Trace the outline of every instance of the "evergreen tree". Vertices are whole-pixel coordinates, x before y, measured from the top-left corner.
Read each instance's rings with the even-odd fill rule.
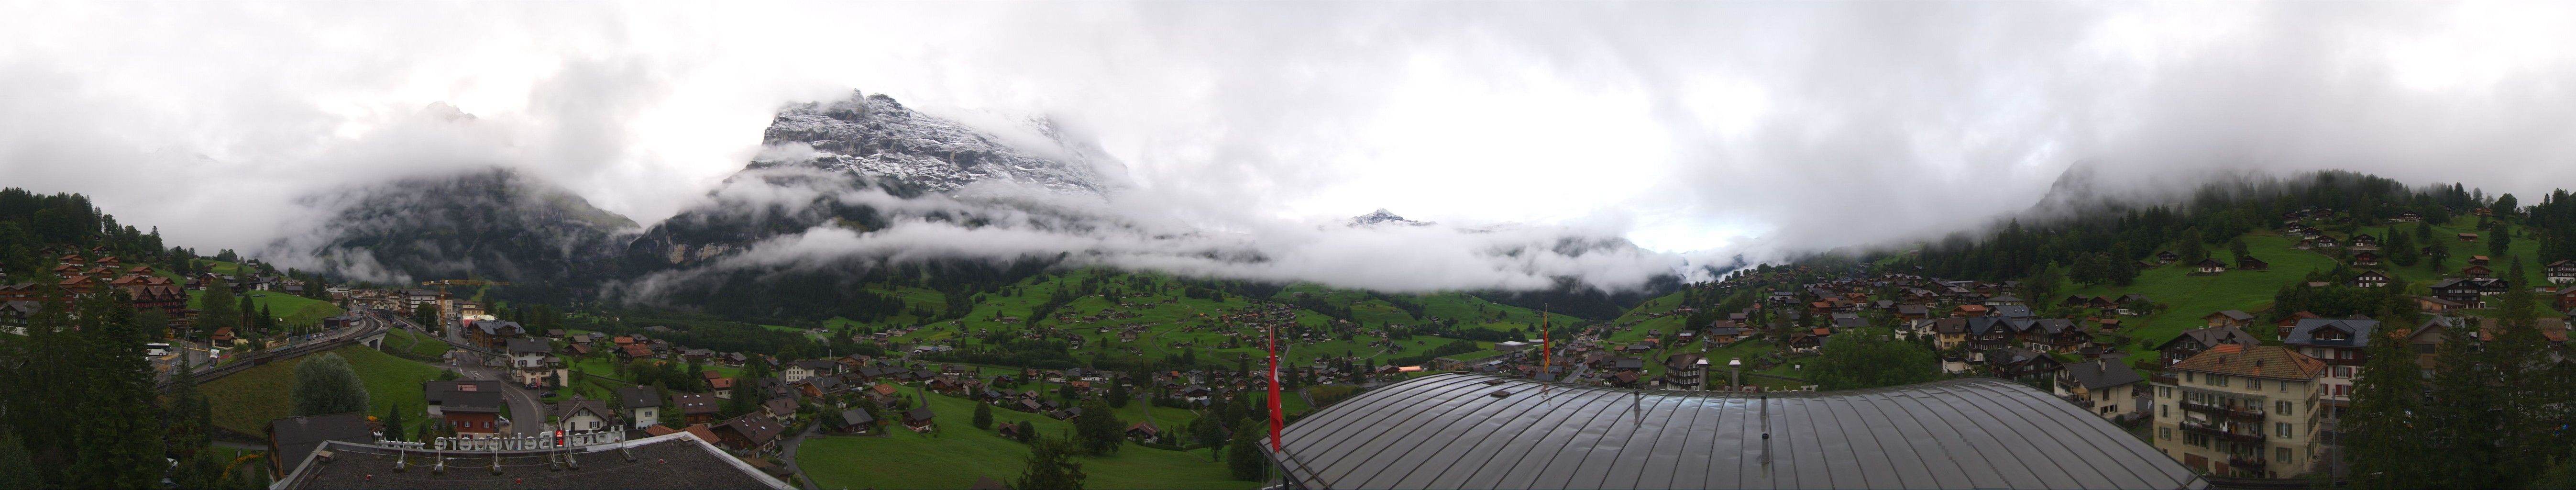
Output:
[[[1259,481],[1264,479],[1268,470],[1268,461],[1261,450],[1263,441],[1266,437],[1266,421],[1246,420],[1236,426],[1235,433],[1227,453],[1227,463],[1233,477],[1238,480]]]
[[[986,430],[992,428],[994,420],[991,404],[978,402],[971,422],[974,427],[980,430]]]
[[[1030,453],[1026,462],[1027,467],[1022,476],[1012,483],[1012,488],[1024,490],[1080,490],[1084,487],[1086,476],[1081,469],[1081,465],[1075,458],[1075,444],[1063,438],[1048,437],[1035,440],[1029,444]]]
[[[81,332],[86,344],[83,354],[90,357],[83,378],[70,381],[84,390],[77,402],[79,416],[71,419],[78,428],[79,439],[65,479],[69,486],[85,488],[139,488],[154,484],[166,466],[162,453],[164,428],[159,425],[159,409],[153,406],[157,396],[148,361],[132,351],[147,340],[136,324],[129,297],[120,289],[83,299],[79,304]]]
[[[210,402],[205,398],[194,378],[193,367],[184,361],[176,364],[170,377],[169,406],[165,407],[164,423],[167,429],[166,450],[183,458],[190,456],[210,444],[211,416]]]
[[[2492,463],[2496,461],[2495,432],[2499,427],[2499,419],[2491,409],[2496,403],[2493,372],[2483,364],[2467,332],[2475,328],[2471,326],[2450,337],[2438,349],[2434,374],[2430,381],[2433,397],[2417,427],[2423,442],[2418,448],[2417,465],[2425,466],[2426,480],[2457,488],[2498,488]]]
[[[396,441],[402,441],[402,430],[405,426],[405,421],[402,415],[404,407],[398,406],[388,407],[386,416],[381,421],[384,427],[384,434],[386,439]]]
[[[2489,256],[2500,259],[2507,256],[2510,249],[2510,244],[2513,238],[2510,225],[2498,223],[2489,234],[2489,240],[2488,244]]]
[[[2399,266],[2412,266],[2421,261],[2422,257],[2421,251],[2405,233],[2396,232],[2393,228],[2389,234],[2382,242],[2382,254],[2392,263]]]
[[[332,353],[322,353],[305,357],[295,368],[296,382],[291,392],[293,403],[293,415],[301,416],[368,411],[368,394],[365,387],[345,358]]]
[[[30,453],[14,432],[0,437],[0,488],[13,489],[34,489],[43,488],[43,481]]]
[[[2194,228],[2183,231],[2177,245],[2177,253],[2180,257],[2180,262],[2187,265],[2207,258],[2207,252],[2204,239],[2199,229]]]
[[[1122,408],[1128,405],[1132,396],[1123,379],[1114,378],[1108,382],[1112,385],[1108,389],[1107,400],[1110,407],[1115,408]]]
[[[2425,386],[2413,353],[2394,341],[2371,342],[2367,359],[2354,382],[2351,407],[2342,420],[2344,448],[2355,488],[2427,488],[2439,486],[2420,463],[2418,451],[2424,442],[2418,418],[2426,412],[2423,396]],[[2464,330],[2453,329],[2442,333],[2452,339],[2463,341]]]
[[[686,379],[674,380],[683,391],[700,392],[708,391],[704,377],[705,369],[700,361],[692,360],[686,364]]]
[[[197,454],[182,460],[180,465],[172,470],[172,482],[181,488],[203,489],[232,488],[231,482],[225,482],[220,479],[225,461],[210,452]],[[0,488],[18,488],[1,486]]]
[[[2494,374],[2495,411],[2502,419],[2497,443],[2499,459],[2494,462],[2495,476],[2505,487],[2520,487],[2537,478],[2542,466],[2568,452],[2555,433],[2562,428],[2565,398],[2559,398],[2551,377],[2554,363],[2547,340],[2538,327],[2534,310],[2535,298],[2528,285],[2521,260],[2517,258],[2510,262],[2508,280],[2513,286],[2500,296],[2505,305],[2502,318],[2492,340],[2485,343],[2480,353]]]

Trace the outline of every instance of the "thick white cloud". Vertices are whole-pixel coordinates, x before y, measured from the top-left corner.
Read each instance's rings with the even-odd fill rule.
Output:
[[[31,3],[0,6],[0,186],[92,193],[127,222],[159,225],[182,244],[255,248],[309,217],[292,204],[295,196],[398,176],[504,164],[559,184],[647,224],[688,206],[762,150],[758,135],[780,103],[836,97],[855,87],[954,114],[1041,114],[1089,135],[1129,168],[1119,202],[1157,205],[1161,218],[1267,240],[1297,240],[1252,228],[1295,226],[1381,207],[1441,223],[1519,222],[1605,229],[1669,251],[1820,247],[1872,242],[1974,223],[2029,205],[2071,161],[2096,160],[2112,183],[2232,166],[2281,171],[2342,167],[2417,181],[2462,181],[2494,191],[2533,193],[2576,176],[2576,92],[2564,88],[2576,75],[2576,15],[2556,4],[1576,3],[947,3],[776,4],[239,4]],[[1321,248],[1282,258],[1330,268],[1362,254]],[[1430,260],[1408,274],[1452,273]]]
[[[1223,215],[1181,216],[1177,209],[1150,201],[1063,193],[1001,181],[978,182],[951,193],[900,199],[875,189],[851,189],[833,180],[759,179],[812,172],[792,167],[762,171],[731,181],[716,193],[732,209],[802,209],[806,203],[829,201],[874,208],[891,223],[876,229],[833,223],[755,243],[706,265],[649,276],[624,292],[628,299],[650,300],[667,286],[707,274],[836,267],[854,260],[898,262],[963,258],[1001,262],[1024,258],[1063,259],[1071,265],[1160,271],[1191,276],[1283,282],[1312,281],[1335,286],[1406,292],[1546,289],[1563,277],[1609,291],[1636,290],[1658,275],[1693,274],[1685,258],[1636,248],[1598,229],[1511,225],[1465,228],[1442,224],[1351,226],[1341,223],[1295,223],[1273,219],[1240,220],[1227,226],[1204,226]]]

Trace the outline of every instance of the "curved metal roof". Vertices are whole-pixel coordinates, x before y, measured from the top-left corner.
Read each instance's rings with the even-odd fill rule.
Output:
[[[1484,375],[1440,374],[1381,387],[1335,404],[1284,429],[1282,450],[1273,454],[1293,487],[1324,488],[2204,488],[2208,483],[2150,446],[2095,415],[2024,385],[1994,378],[1969,378],[1889,388],[1824,392],[1774,392],[1766,395],[1636,390],[1570,385]]]

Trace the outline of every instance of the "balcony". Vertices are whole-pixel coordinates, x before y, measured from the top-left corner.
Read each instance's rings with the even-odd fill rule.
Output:
[[[2267,464],[2265,459],[2258,457],[2231,456],[2227,461],[2228,465],[2236,469],[2252,472],[2262,472]]]
[[[2259,432],[2242,432],[2229,430],[2204,422],[2185,420],[2179,424],[2184,431],[2212,436],[2226,441],[2250,444],[2258,444],[2265,441],[2266,436]]]
[[[2166,384],[2168,385],[2179,384],[2179,376],[2171,372],[2160,371],[2154,374],[2151,379],[2154,384]]]
[[[2209,414],[2213,416],[2249,422],[2261,422],[2265,416],[2264,411],[2258,408],[2250,408],[2242,406],[2226,406],[2188,401],[2179,403],[2184,410]]]

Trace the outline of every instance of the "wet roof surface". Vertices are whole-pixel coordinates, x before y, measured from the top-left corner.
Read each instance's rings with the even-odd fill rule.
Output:
[[[1283,430],[1280,460],[1293,484],[1309,488],[2201,488],[2207,484],[2178,463],[2104,420],[2039,391],[2002,379],[1972,378],[1880,389],[1827,392],[1774,392],[1766,399],[1751,395],[1587,387],[1481,375],[1439,374],[1378,388],[1332,406]]]

